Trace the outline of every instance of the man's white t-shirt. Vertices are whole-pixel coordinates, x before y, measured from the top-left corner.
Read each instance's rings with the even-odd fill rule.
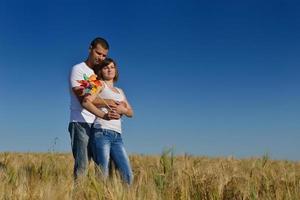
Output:
[[[83,76],[85,73],[88,77],[95,73],[94,72],[91,68],[87,66],[85,62],[83,62],[73,66],[73,67],[70,74],[70,79],[69,84],[71,100],[70,111],[71,109],[70,116],[70,122],[78,122],[93,123],[95,119],[95,116],[91,113],[82,107],[79,101],[73,91],[72,88],[81,85],[76,81],[79,80],[84,80]]]

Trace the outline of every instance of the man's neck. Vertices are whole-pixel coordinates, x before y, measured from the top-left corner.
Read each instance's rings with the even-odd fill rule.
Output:
[[[93,67],[94,67],[92,63],[87,59],[85,62],[85,63],[89,68],[93,69]]]

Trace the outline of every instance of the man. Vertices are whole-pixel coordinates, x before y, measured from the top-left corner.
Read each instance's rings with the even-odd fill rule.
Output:
[[[84,102],[89,100],[81,95],[82,90],[80,90],[78,80],[82,80],[85,73],[88,76],[94,74],[93,67],[98,64],[102,62],[107,56],[109,48],[109,44],[105,39],[98,37],[93,40],[90,45],[89,50],[89,55],[86,61],[73,66],[70,76],[70,80],[71,110],[69,127],[68,129],[70,133],[72,149],[73,156],[75,161],[74,168],[74,178],[76,179],[81,176],[86,174],[87,169],[89,160],[91,156],[91,148],[89,142],[89,137],[91,133],[91,129],[96,116],[102,118],[104,118],[108,120],[113,119],[119,119],[120,115],[115,112],[116,104],[113,100],[105,100],[114,111],[110,111],[106,114],[96,107],[104,107],[106,106],[102,100],[97,99],[91,104],[85,104]]]

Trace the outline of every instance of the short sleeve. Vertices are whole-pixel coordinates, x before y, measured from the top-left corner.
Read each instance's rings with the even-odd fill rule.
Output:
[[[74,66],[71,71],[70,78],[70,80],[71,88],[76,87],[80,85],[77,81],[78,80],[82,80],[83,78],[83,73],[81,69],[79,67],[75,66]]]

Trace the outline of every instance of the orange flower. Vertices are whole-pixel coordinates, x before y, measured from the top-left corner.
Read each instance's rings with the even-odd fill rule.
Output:
[[[80,87],[82,91],[81,96],[83,96],[93,94],[97,91],[99,87],[103,87],[102,86],[101,82],[97,79],[97,75],[94,74],[89,77],[85,74],[83,76],[83,80],[77,80],[78,83],[80,83]]]

